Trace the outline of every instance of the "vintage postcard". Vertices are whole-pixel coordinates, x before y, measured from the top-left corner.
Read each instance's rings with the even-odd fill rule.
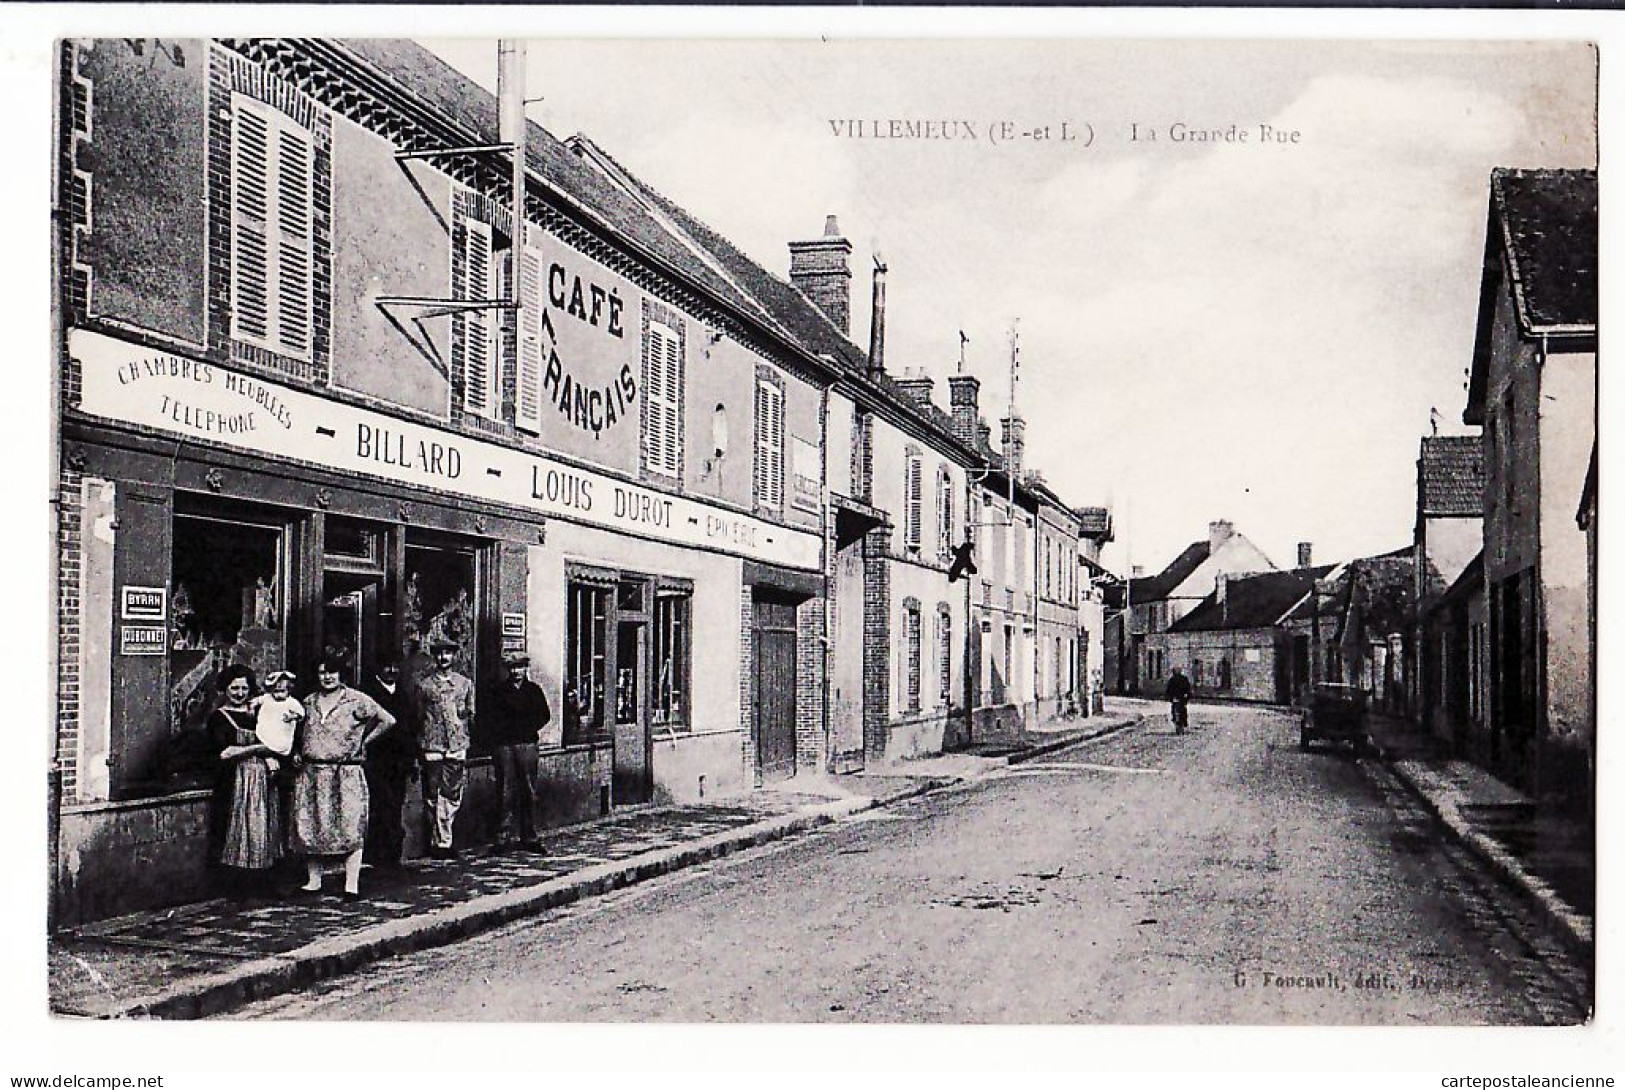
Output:
[[[502,1022],[1584,1027],[1595,1008],[1599,46],[1591,39],[1120,37],[377,37],[63,37],[52,49],[52,569],[48,1008],[65,1018]]]

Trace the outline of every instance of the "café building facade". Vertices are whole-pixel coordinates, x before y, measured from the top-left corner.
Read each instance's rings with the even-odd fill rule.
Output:
[[[202,734],[220,670],[231,663],[296,670],[306,692],[316,657],[338,653],[356,684],[389,657],[416,671],[432,639],[457,640],[460,670],[482,686],[497,679],[504,650],[525,650],[554,713],[543,744],[543,796],[551,824],[579,820],[625,804],[719,796],[824,765],[825,508],[822,441],[831,365],[792,336],[669,206],[588,141],[558,142],[535,125],[524,126],[523,213],[515,219],[497,100],[415,45],[397,42],[72,40],[60,44],[56,173],[57,670],[51,843],[54,921],[61,924],[195,897],[206,890],[211,758]],[[491,778],[477,749],[457,835],[473,842],[489,834]],[[415,801],[404,815],[410,849],[422,841]]]

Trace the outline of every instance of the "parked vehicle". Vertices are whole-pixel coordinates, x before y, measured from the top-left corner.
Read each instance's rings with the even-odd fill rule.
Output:
[[[1308,706],[1303,710],[1300,722],[1300,749],[1309,750],[1311,742],[1321,741],[1349,743],[1357,754],[1364,752],[1368,746],[1365,724],[1367,693],[1357,685],[1334,683],[1319,683],[1314,686]]]

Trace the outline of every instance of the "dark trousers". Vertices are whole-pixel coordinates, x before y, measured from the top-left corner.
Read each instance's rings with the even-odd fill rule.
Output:
[[[365,767],[370,800],[370,810],[365,845],[365,860],[376,866],[391,866],[402,861],[404,836],[403,815],[407,783],[413,766],[413,758],[387,754],[369,759]]]
[[[493,763],[497,776],[500,794],[500,806],[497,839],[500,844],[517,838],[526,841],[534,839],[537,827],[537,799],[538,747],[536,743],[497,746],[493,754]]]

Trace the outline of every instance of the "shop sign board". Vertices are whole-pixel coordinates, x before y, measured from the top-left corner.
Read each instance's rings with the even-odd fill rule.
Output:
[[[167,621],[167,587],[159,587],[126,585],[121,588],[121,619],[128,621]]]
[[[166,625],[122,624],[121,628],[120,651],[124,655],[162,656],[168,651],[167,630]]]
[[[526,509],[544,515],[682,546],[699,547],[803,570],[820,568],[820,540],[816,534],[781,526],[709,503],[664,493],[553,459],[334,401],[282,384],[83,329],[71,330],[68,350],[82,365],[81,411],[94,416],[267,456],[297,459],[339,472],[428,488]]]

